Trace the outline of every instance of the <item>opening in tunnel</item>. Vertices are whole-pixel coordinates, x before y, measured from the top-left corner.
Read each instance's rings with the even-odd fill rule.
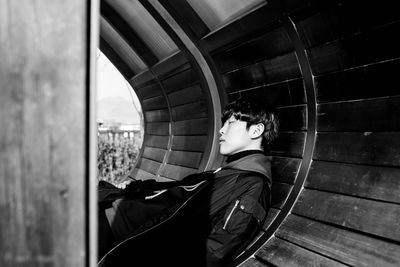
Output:
[[[116,185],[126,180],[129,175],[132,171],[138,160],[143,141],[144,126],[142,110],[140,102],[136,94],[130,85],[116,68],[102,52],[98,49],[97,60],[97,70],[96,107],[97,113],[96,117],[97,125],[97,169],[97,179],[100,181],[106,181]]]

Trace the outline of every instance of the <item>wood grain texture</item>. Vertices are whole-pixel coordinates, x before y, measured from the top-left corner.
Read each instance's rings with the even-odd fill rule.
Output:
[[[268,59],[236,70],[225,74],[222,77],[224,86],[227,92],[230,93],[259,86],[267,85],[273,83],[299,78],[301,74],[295,53],[291,53],[279,56],[272,59]]]
[[[354,232],[341,229],[305,218],[294,215],[289,215],[277,232],[276,236],[284,239],[322,255],[335,259],[343,263],[353,266],[389,266],[394,267],[400,265],[400,249],[397,245]]]
[[[332,103],[322,104],[318,106],[317,123],[319,131],[400,131],[400,121],[398,117],[400,113],[400,97],[391,97],[393,98],[374,99],[362,101],[355,101],[340,103]]]
[[[192,103],[191,103],[174,107],[173,107],[171,111],[172,115],[172,119],[175,121],[193,119],[203,118],[207,118],[208,116],[207,103],[204,101],[200,101]]]
[[[318,254],[314,253],[310,251],[278,238],[272,237],[266,244],[262,249],[255,254],[255,258],[268,263],[273,266],[286,267],[311,266],[321,266],[326,267],[330,266],[341,267],[348,266],[327,258]]]
[[[198,168],[200,164],[203,154],[203,153],[196,152],[176,151],[172,150],[169,154],[167,161],[168,164],[176,165],[193,168]]]
[[[271,188],[271,207],[278,209],[282,209],[283,206],[292,188],[292,185],[286,184],[285,183],[273,182]]]
[[[268,229],[268,228],[276,217],[277,217],[280,212],[280,209],[272,208],[270,208],[263,226],[263,229]]]
[[[160,170],[160,175],[175,180],[180,180],[187,176],[187,175],[195,173],[198,171],[197,169],[184,167],[175,165],[167,164]]]
[[[146,111],[145,110],[144,115],[146,122],[166,122],[170,121],[170,114],[168,109],[161,109],[159,110]]]
[[[348,38],[325,44],[308,50],[308,53],[312,70],[315,75],[338,70],[346,69],[400,57],[400,53],[398,49],[400,42],[395,36],[400,32],[400,22],[396,22],[385,27],[379,27],[370,31],[355,35]]]
[[[157,177],[153,174],[140,169],[136,168],[130,173],[132,174],[128,175],[133,179],[138,180],[147,180],[154,179]]]
[[[162,89],[160,85],[157,81],[153,80],[151,80],[151,82],[146,83],[144,86],[136,87],[135,88],[138,96],[142,101],[146,99],[158,96],[162,96]]]
[[[188,151],[199,152],[203,152],[207,141],[207,136],[174,136],[172,140],[172,149],[175,150]]]
[[[248,96],[252,96],[256,95],[266,103],[274,107],[280,107],[297,105],[306,103],[306,98],[303,81],[302,79],[293,79],[284,81],[247,90],[236,93],[237,96],[232,98],[236,99],[239,95]],[[236,94],[231,92],[230,96],[234,96]]]
[[[175,135],[198,135],[207,134],[209,126],[209,118],[199,118],[201,119],[196,119],[180,121],[173,122],[172,127],[172,133]]]
[[[314,190],[308,189],[304,189],[294,207],[292,213],[302,215],[307,217],[334,224],[347,228],[397,241],[400,241],[400,233],[398,230],[400,226],[400,222],[398,219],[400,215],[400,205],[342,195]]]
[[[142,157],[148,159],[162,163],[167,152],[167,150],[153,147],[148,147],[146,146],[143,148],[143,152]]]
[[[283,182],[289,184],[294,184],[295,179],[299,168],[301,163],[301,159],[290,158],[278,157],[273,157],[271,164],[272,180],[278,182]]]
[[[88,223],[87,194],[87,182],[89,173],[88,118],[89,102],[88,57],[95,57],[95,50],[88,54],[89,6],[87,2],[73,0],[68,2],[48,1],[30,2],[0,1],[0,56],[2,60],[0,67],[0,196],[0,267],[78,266],[86,266],[88,261],[86,224]]]
[[[368,65],[349,70],[325,74],[315,77],[315,84],[317,95],[317,99],[319,103],[362,99],[399,95],[400,80],[398,78],[398,70],[400,67],[400,61],[399,59],[386,62],[381,62],[377,64]]]
[[[143,100],[142,100],[141,104],[143,111],[156,110],[163,109],[167,108],[167,102],[164,96],[162,94],[161,96],[157,96]]]
[[[271,151],[274,156],[300,157],[302,157],[304,146],[306,132],[281,132],[278,139],[275,142],[272,146]]]
[[[336,161],[348,163],[369,164],[373,165],[400,166],[400,133],[396,132],[369,132],[357,133],[344,132],[342,133],[318,133],[316,143],[313,159],[332,161]]]
[[[213,56],[214,60],[217,64],[222,74],[223,73],[228,72],[262,60],[279,56],[293,51],[293,46],[286,32],[283,28],[277,28],[266,34],[238,45],[238,46],[225,50]]]
[[[168,144],[169,140],[169,136],[162,136],[150,135],[146,134],[144,140],[143,145],[145,146],[154,147],[158,148],[167,149]]]
[[[377,5],[372,2],[364,2],[361,10],[358,1],[351,1],[344,3],[340,3],[337,1],[330,1],[332,2],[327,2],[317,7],[318,11],[299,21],[296,21],[297,28],[300,36],[306,48],[308,48],[349,36],[398,20],[398,15],[395,10],[396,10],[395,2],[388,1],[385,5]],[[378,16],[375,14],[386,14],[383,16]],[[357,17],[353,17],[355,13],[357,13]]]
[[[395,168],[368,166],[347,164],[331,162],[314,161],[311,165],[308,177],[305,183],[305,187],[355,196],[386,201],[391,202],[400,203],[400,168]]]
[[[164,79],[161,81],[163,86],[163,87],[167,93],[169,93],[185,88],[189,87],[193,85],[199,81],[196,73],[192,68],[185,70],[174,75]]]
[[[259,36],[263,33],[268,32],[279,27],[281,24],[273,10],[271,10],[267,4],[258,9],[228,25],[217,31],[216,31],[202,39],[202,44],[206,50],[212,53],[229,48],[238,42],[243,42],[255,36]]]
[[[187,1],[175,0],[169,0],[167,1],[163,1],[161,2],[168,11],[174,15],[175,19],[178,17],[181,22],[188,25],[191,31],[198,39],[210,32],[210,30],[204,22]]]
[[[307,130],[307,106],[305,105],[299,105],[301,106],[296,106],[281,108],[277,108],[276,111],[277,116],[278,114],[279,124],[279,130],[282,131],[303,131]]]
[[[143,156],[139,161],[136,167],[139,169],[143,170],[154,175],[157,175],[160,168],[161,167],[161,163],[159,162],[144,158]]]
[[[146,134],[155,135],[169,135],[169,127],[170,123],[168,122],[147,122],[145,125],[145,130]]]
[[[171,106],[176,106],[185,104],[202,100],[205,98],[204,92],[202,90],[199,84],[195,84],[195,85],[182,89],[178,91],[175,91],[169,94],[168,95],[169,102]]]

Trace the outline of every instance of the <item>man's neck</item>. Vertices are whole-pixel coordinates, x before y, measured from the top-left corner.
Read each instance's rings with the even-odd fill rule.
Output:
[[[247,150],[232,154],[234,155],[229,155],[226,160],[226,163],[228,163],[232,162],[249,155],[256,154],[264,154],[264,151],[260,150]]]

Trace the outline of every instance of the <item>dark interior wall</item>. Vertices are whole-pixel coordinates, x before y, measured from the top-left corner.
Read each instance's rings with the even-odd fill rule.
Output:
[[[400,206],[400,121],[398,117],[400,106],[398,71],[400,64],[400,41],[397,37],[400,32],[400,17],[393,2],[371,3],[367,1],[269,1],[255,10],[215,31],[211,32],[186,2],[169,0],[160,2],[201,52],[214,72],[222,99],[232,100],[242,95],[256,96],[275,106],[281,119],[281,134],[273,149],[273,196],[272,207],[262,237],[236,263],[240,263],[250,256],[242,266],[307,266],[312,265],[331,266],[398,266],[400,262],[399,230]],[[142,178],[179,179],[189,173],[202,169],[211,149],[210,134],[213,130],[211,98],[203,76],[187,49],[174,34],[174,28],[157,16],[158,8],[146,5],[151,13],[180,46],[181,51],[165,61],[154,64],[145,72],[138,75],[124,65],[124,58],[118,58],[116,64],[135,89],[142,103],[146,120],[146,135],[141,159],[134,174]],[[112,47],[103,50],[112,56]]]

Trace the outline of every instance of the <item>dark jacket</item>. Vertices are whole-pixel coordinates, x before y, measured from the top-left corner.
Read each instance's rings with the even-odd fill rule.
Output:
[[[191,175],[179,182],[164,183],[140,182],[129,189],[130,194],[113,202],[112,206],[107,209],[113,233],[118,243],[124,240],[102,262],[99,266],[131,266],[127,261],[138,266],[156,266],[160,264],[178,266],[224,266],[234,259],[252,240],[259,231],[265,219],[270,203],[270,189],[271,183],[270,158],[258,153],[245,156],[226,165],[217,172],[207,172]],[[166,187],[170,189],[152,198],[153,190],[160,190]]]

